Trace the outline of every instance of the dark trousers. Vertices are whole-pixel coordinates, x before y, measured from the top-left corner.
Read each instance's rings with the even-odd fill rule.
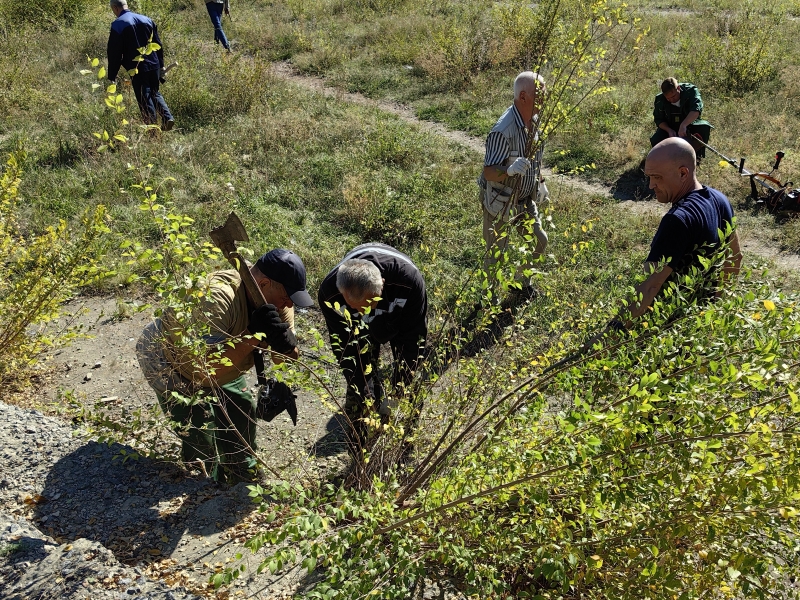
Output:
[[[209,475],[218,481],[233,483],[252,480],[250,469],[255,465],[256,437],[256,399],[246,388],[246,379],[242,376],[208,393],[212,398],[189,404],[170,394],[158,394],[159,403],[163,411],[176,425],[176,431],[181,439],[181,457],[184,462],[201,462]]]
[[[368,436],[368,429],[364,421],[365,418],[378,416],[385,423],[390,414],[381,412],[381,406],[385,398],[384,387],[378,376],[379,368],[380,344],[371,338],[368,352],[358,355],[357,371],[343,366],[343,372],[349,384],[354,378],[367,382],[360,391],[348,384],[345,402],[344,411],[349,421],[349,426],[346,431],[349,449],[353,455],[359,456]],[[400,333],[389,341],[393,357],[393,367],[391,383],[393,392],[397,395],[412,382],[414,373],[424,359],[427,333],[427,327],[424,321],[417,328]],[[407,429],[410,433],[415,429],[422,406],[418,404],[414,406],[407,424]],[[363,374],[369,370],[369,375]]]
[[[140,110],[142,117],[146,124],[157,124],[160,116],[162,120],[162,125],[174,119],[163,97],[159,91],[159,70],[155,70],[140,72],[131,78],[131,82]]]
[[[698,133],[704,143],[708,143],[710,136],[711,126],[706,124],[694,125],[687,126],[687,134],[689,137],[689,141],[695,149],[698,158],[705,158],[705,147],[700,144],[693,143],[691,137]],[[654,146],[664,140],[669,138],[669,134],[661,128],[657,128],[656,132],[650,137],[651,147]]]
[[[230,46],[222,27],[223,4],[215,2],[207,2],[206,7],[214,27],[214,38],[216,43],[221,43],[224,48],[229,50]]]

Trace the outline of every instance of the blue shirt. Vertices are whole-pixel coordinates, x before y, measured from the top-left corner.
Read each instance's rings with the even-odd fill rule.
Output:
[[[668,266],[680,273],[696,261],[697,257],[705,254],[719,246],[720,240],[719,231],[725,232],[728,225],[732,225],[734,213],[729,201],[720,191],[705,186],[701,189],[692,191],[674,204],[662,219],[652,243],[650,252],[646,260],[655,263],[669,259]]]
[[[161,43],[156,26],[150,18],[125,9],[112,23],[107,48],[108,67],[107,76],[110,81],[114,81],[117,76],[120,66],[129,71],[137,67],[140,72],[146,72],[162,68],[164,66],[163,59],[163,48],[143,57],[143,61],[137,63],[134,59],[139,56],[139,48],[145,47],[151,41],[160,45]]]

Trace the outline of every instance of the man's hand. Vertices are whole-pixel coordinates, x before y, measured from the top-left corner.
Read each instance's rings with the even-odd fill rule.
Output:
[[[687,136],[687,125],[683,124],[681,124],[678,131],[678,136],[682,138],[686,138]]]
[[[276,307],[271,304],[267,304],[255,310],[250,317],[249,329],[251,333],[260,333],[264,334],[267,343],[272,350],[281,354],[290,355],[297,345],[297,340],[288,323],[282,322]]]
[[[523,157],[518,157],[509,166],[506,171],[509,176],[521,175],[526,173],[531,166],[531,162],[527,158]]]

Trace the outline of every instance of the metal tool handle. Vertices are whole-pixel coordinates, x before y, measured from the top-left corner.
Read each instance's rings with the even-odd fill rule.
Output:
[[[778,169],[783,157],[784,157],[785,153],[781,151],[777,151],[775,155],[775,159],[776,159],[773,167],[773,171]]]

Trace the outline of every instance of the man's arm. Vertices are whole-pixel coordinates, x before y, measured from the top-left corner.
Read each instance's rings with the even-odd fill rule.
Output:
[[[122,45],[121,36],[112,28],[110,32],[107,47],[107,58],[108,64],[107,73],[107,77],[111,82],[115,81],[122,62]]]
[[[490,132],[485,145],[485,161],[483,169],[483,175],[486,180],[491,182],[502,183],[508,178],[506,165],[509,155],[509,146],[507,141],[501,133],[497,132]]]
[[[483,171],[483,175],[486,180],[498,183],[504,182],[508,177],[506,170],[506,166],[502,164],[497,164],[499,165],[484,166]]]
[[[728,259],[723,267],[723,276],[727,279],[737,276],[740,272],[742,257],[737,232],[735,231],[730,235],[729,246],[732,256]]]
[[[681,137],[687,137],[687,127],[700,117],[700,111],[690,111],[685,118],[681,123],[679,127],[678,134]]]
[[[654,103],[653,116],[657,128],[664,130],[672,137],[675,135],[675,131],[670,127],[667,121],[667,117],[665,105],[666,100],[663,98],[663,94],[660,94],[655,97]]]
[[[367,384],[367,376],[364,371],[369,360],[368,345],[368,335],[356,317],[352,325],[359,328],[359,334],[355,335],[354,330],[347,322],[344,317],[335,310],[333,306],[327,306],[324,293],[320,289],[319,300],[319,306],[326,323],[332,350],[341,369],[348,389],[353,388],[360,394],[364,395]],[[341,299],[340,306],[340,310],[347,311],[348,309]],[[340,299],[340,295],[330,296],[333,305],[333,298]]]
[[[641,298],[632,302],[619,314],[622,316],[627,316],[627,321],[624,323],[626,328],[630,327],[633,320],[643,315],[651,305],[661,288],[673,271],[671,267],[667,265],[663,265],[660,269],[658,263],[648,262],[644,262],[644,269],[646,273],[650,273],[646,280],[635,286],[635,290]]]
[[[658,128],[663,130],[668,133],[670,137],[675,137],[679,134],[666,123],[668,122],[661,122],[658,126]]]
[[[684,118],[679,127],[679,135],[686,138],[686,128],[701,116],[703,108],[703,103],[699,89],[695,86],[690,86],[685,84],[681,90],[681,103],[682,109],[688,111],[687,116]]]
[[[159,36],[155,22],[153,22],[153,32],[152,36],[153,38],[153,42],[157,43],[160,47],[156,52],[159,64],[159,69],[163,69],[165,65],[163,55],[163,46]]]
[[[274,364],[279,364],[283,363],[286,357],[296,361],[299,357],[299,347],[296,346],[292,351],[284,355],[273,352],[270,352],[270,358]],[[295,333],[294,307],[290,308],[283,308],[278,311],[282,322],[289,324],[291,332]]]

